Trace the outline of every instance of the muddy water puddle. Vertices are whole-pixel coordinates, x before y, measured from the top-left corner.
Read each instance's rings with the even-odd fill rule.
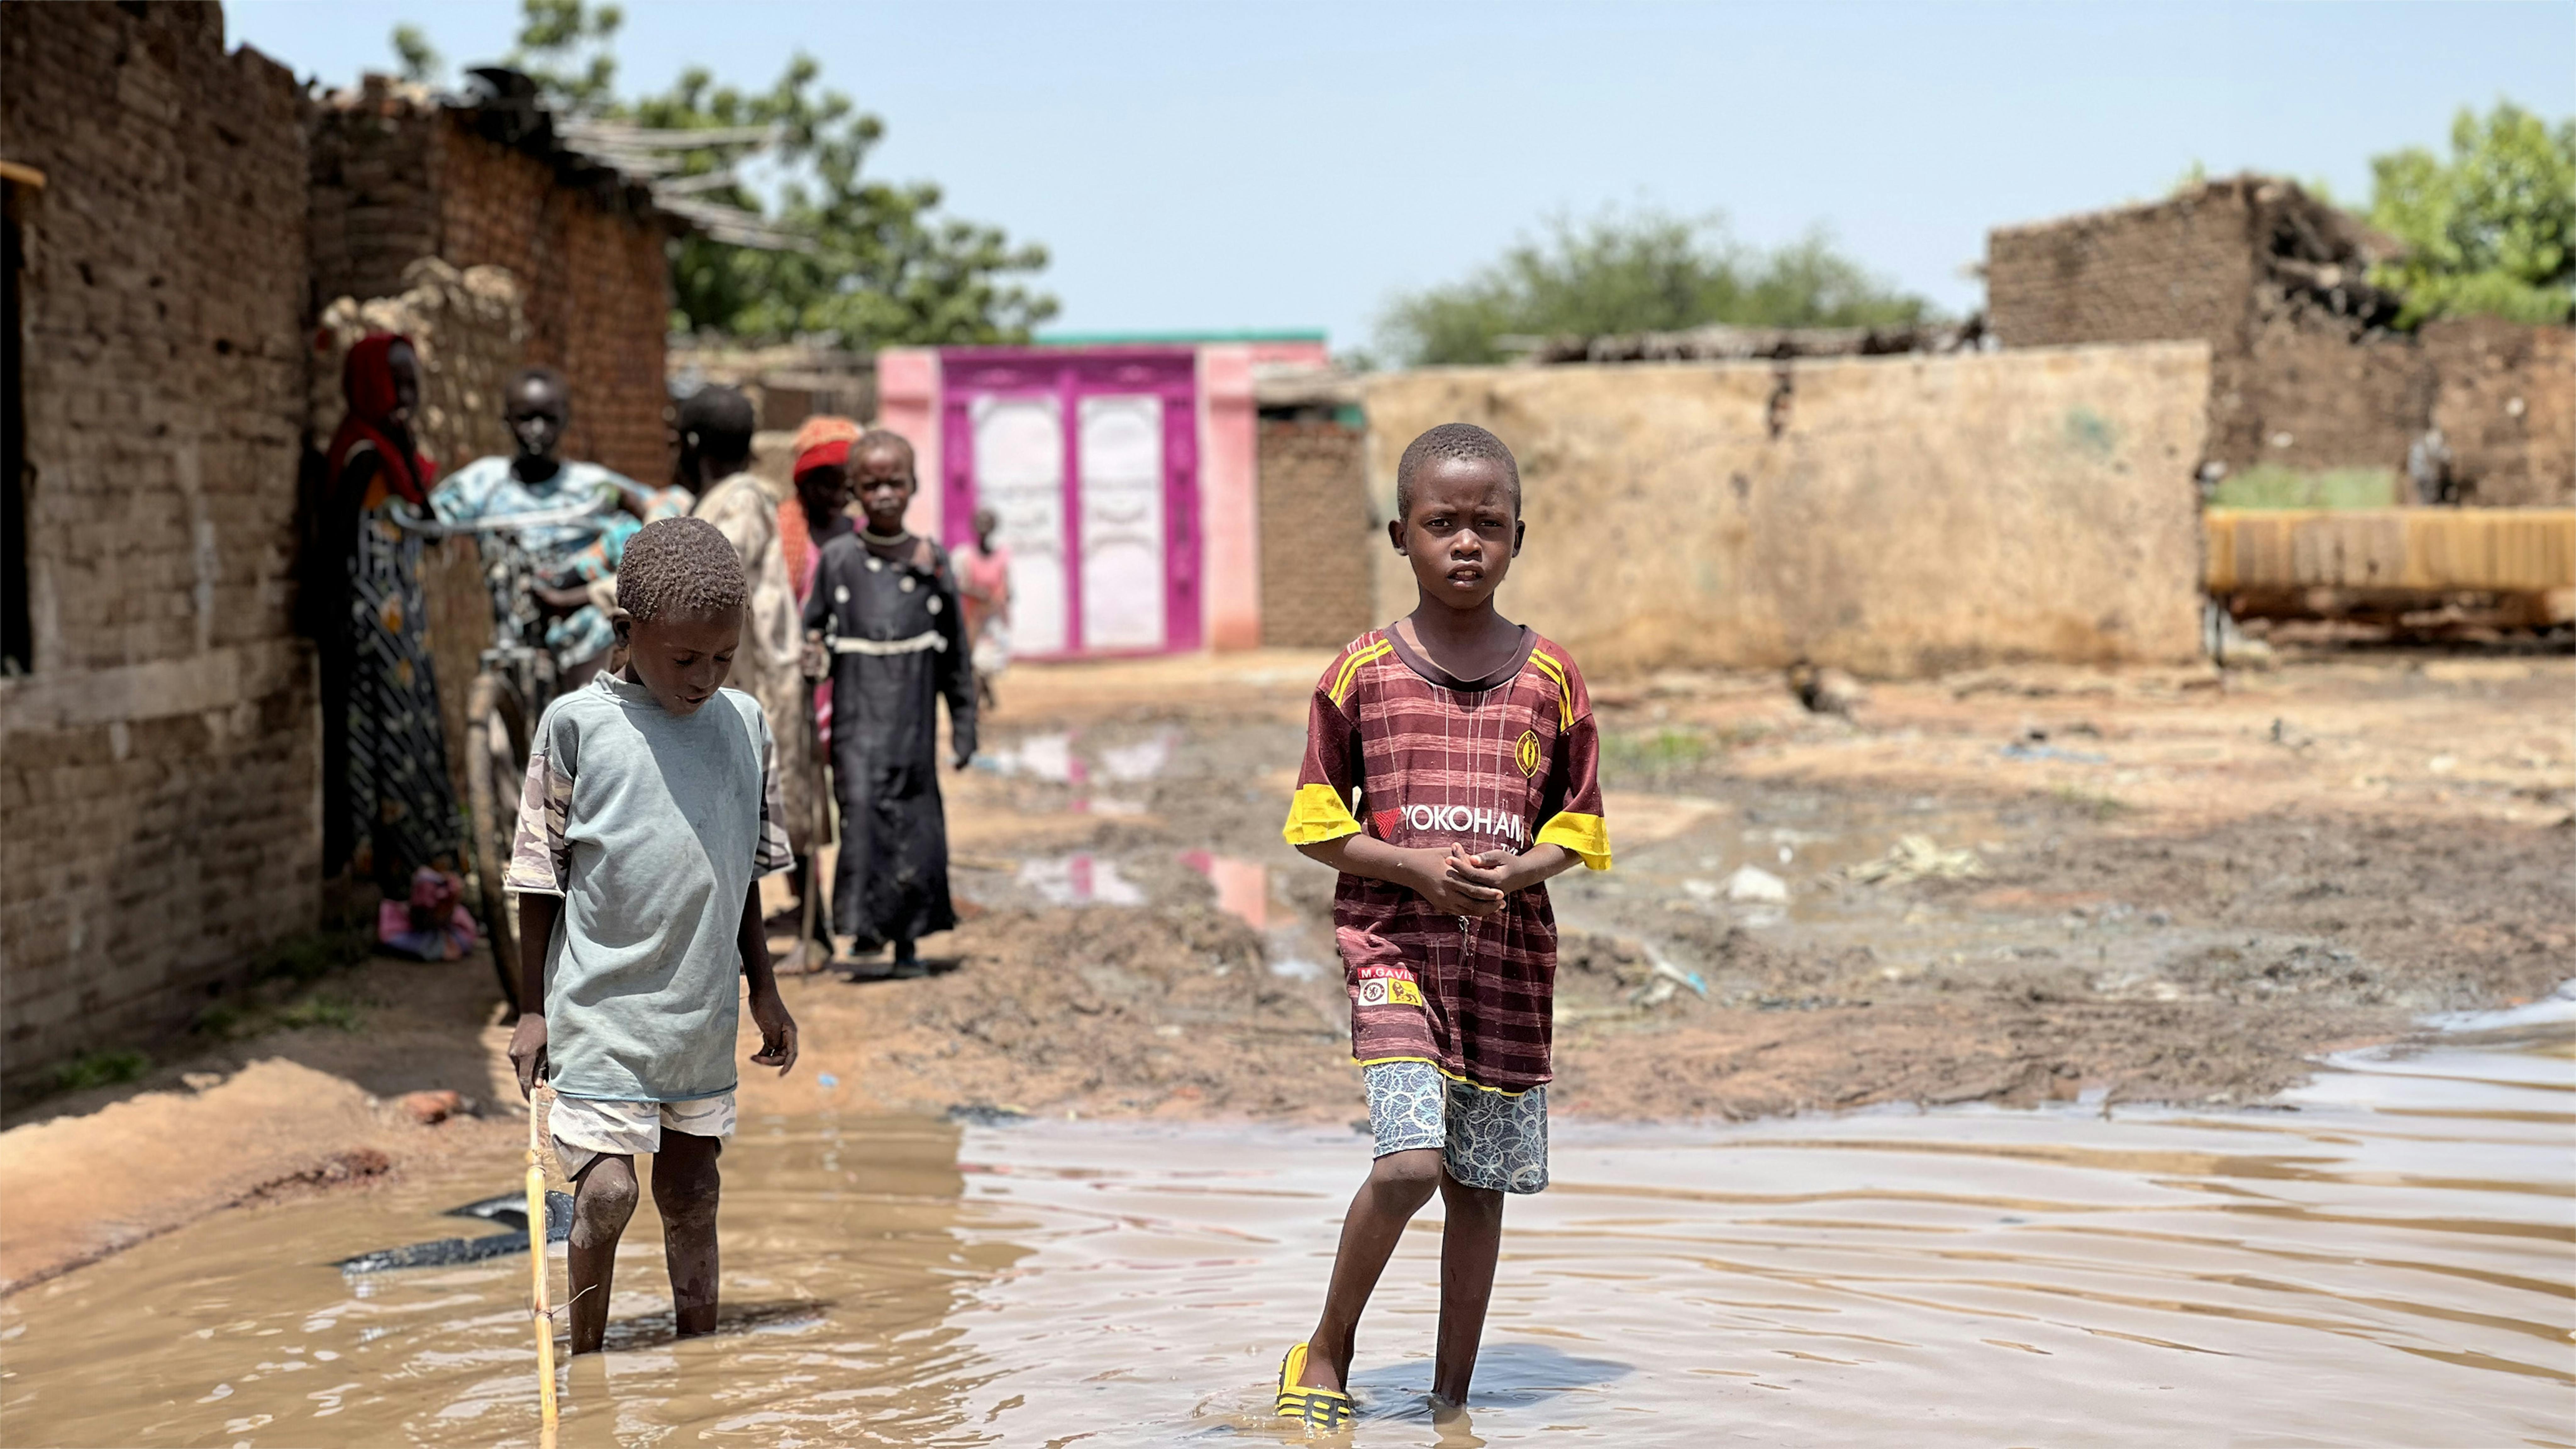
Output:
[[[2541,1013],[2477,1021],[2429,1051],[2349,1055],[2271,1109],[2242,1112],[1888,1112],[1721,1127],[1558,1127],[1551,1191],[1514,1204],[1472,1413],[1437,1424],[1425,1410],[1439,1240],[1436,1207],[1408,1234],[1361,1341],[1359,1445],[1465,1445],[1581,1438],[1619,1443],[2553,1445],[2576,1436],[2576,1026]],[[724,1329],[674,1342],[649,1202],[625,1243],[609,1353],[568,1365],[566,1444],[1265,1444],[1268,1376],[1310,1319],[1366,1143],[1350,1131],[1028,1122],[989,1128],[903,1118],[751,1120],[726,1156]],[[453,1176],[221,1215],[0,1303],[0,1438],[13,1445],[495,1445],[534,1441],[523,1261],[345,1278],[330,1259],[443,1231],[439,1211],[510,1184],[515,1164],[500,1158]]]

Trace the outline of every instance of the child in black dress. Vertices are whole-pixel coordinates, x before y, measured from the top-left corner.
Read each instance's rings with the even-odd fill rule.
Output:
[[[816,581],[804,604],[804,627],[831,657],[833,780],[841,815],[841,845],[833,893],[835,925],[863,956],[891,942],[897,975],[914,971],[916,938],[957,924],[949,893],[943,806],[936,776],[936,698],[948,701],[955,768],[966,768],[976,743],[976,701],[963,616],[949,559],[939,546],[905,531],[902,520],[916,488],[912,448],[897,434],[873,430],[852,447],[848,466],[866,525],[822,544]]]

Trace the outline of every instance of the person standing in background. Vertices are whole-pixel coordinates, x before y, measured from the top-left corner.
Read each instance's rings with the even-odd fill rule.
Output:
[[[453,893],[465,836],[447,766],[435,674],[426,632],[427,606],[420,578],[422,535],[399,526],[396,510],[425,513],[435,463],[419,452],[410,425],[422,389],[417,353],[405,336],[375,332],[356,342],[345,359],[342,378],[347,410],[327,450],[302,611],[319,644],[324,730],[325,872],[350,867],[357,878],[378,884],[388,902],[411,898],[417,873],[434,870]]]
[[[759,702],[772,734],[780,806],[778,820],[788,839],[800,892],[811,878],[812,853],[827,832],[809,689],[802,670],[798,600],[781,544],[778,506],[764,481],[749,469],[757,415],[748,397],[731,387],[707,386],[683,401],[676,412],[684,486],[698,495],[691,514],[716,526],[739,557],[747,587],[742,643],[732,662],[730,682]],[[784,923],[801,940],[796,960],[784,964],[790,972],[819,966],[832,955],[827,916],[800,909]],[[820,956],[807,948],[807,940],[819,940]]]
[[[834,537],[854,530],[847,465],[848,450],[864,431],[854,420],[834,415],[815,415],[803,423],[791,444],[792,493],[777,506],[777,518],[783,556],[800,613],[816,579],[821,546]],[[817,845],[832,844],[839,839],[829,778],[832,692],[827,662],[808,659],[804,670],[811,696],[809,714],[820,829]],[[800,903],[810,899],[816,904],[808,916],[828,944],[833,916],[827,879],[810,856],[801,856],[791,882]]]
[[[596,463],[563,460],[558,456],[570,422],[569,384],[551,368],[537,366],[520,371],[505,393],[505,419],[516,445],[512,457],[488,456],[456,470],[430,497],[442,522],[469,523],[560,512],[607,496],[611,504],[591,516],[523,529],[519,537],[535,556],[540,576],[537,597],[552,616],[545,634],[564,688],[577,688],[608,662],[615,636],[604,605],[625,541],[649,521],[686,515],[693,499],[686,488],[652,489]]]
[[[989,713],[996,705],[994,682],[1007,666],[1009,647],[1010,583],[1008,550],[997,545],[998,517],[993,508],[978,508],[973,519],[975,541],[954,554],[980,709]]]

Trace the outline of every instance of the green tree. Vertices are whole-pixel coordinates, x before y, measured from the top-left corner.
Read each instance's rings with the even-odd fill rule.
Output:
[[[2401,291],[2406,299],[2399,326],[2438,316],[2483,314],[2537,322],[2562,322],[2576,305],[2576,118],[2552,126],[2510,102],[2501,102],[2482,120],[2465,107],[2454,121],[2448,162],[2419,147],[2375,157],[2371,224],[2406,244],[2406,255],[2375,270],[2373,280]]]
[[[616,65],[612,44],[625,16],[616,4],[588,5],[585,0],[522,0],[522,25],[506,64],[527,74],[560,105],[579,114],[613,108]]]
[[[435,81],[443,65],[443,59],[418,26],[404,24],[396,26],[391,35],[391,45],[396,55],[402,78],[409,82],[429,84]]]
[[[530,75],[558,107],[583,121],[668,132],[707,131],[710,143],[697,149],[654,143],[674,171],[662,180],[698,199],[755,213],[799,244],[787,249],[746,246],[698,234],[672,245],[675,329],[716,331],[755,341],[810,334],[862,351],[884,346],[1020,342],[1059,309],[1056,299],[1030,284],[1050,259],[1043,245],[1012,241],[1003,229],[940,215],[941,189],[928,182],[894,184],[865,179],[862,163],[884,134],[884,122],[820,83],[821,65],[800,51],[772,87],[754,92],[719,83],[705,67],[691,67],[665,92],[620,100],[612,42],[624,18],[618,7],[579,0],[523,0],[523,22],[508,63]],[[765,168],[774,184],[767,196],[741,173],[746,164]]]
[[[861,165],[885,130],[879,117],[857,110],[848,96],[819,87],[820,66],[800,53],[770,89],[752,94],[717,84],[704,68],[691,68],[668,91],[636,101],[624,114],[641,125],[664,130],[771,128],[768,153],[786,167],[769,219],[812,244],[810,251],[739,247],[706,237],[689,237],[675,246],[673,281],[681,325],[760,337],[826,333],[857,347],[1018,342],[1057,311],[1057,300],[1025,283],[1049,262],[1044,246],[1011,240],[1001,228],[937,215],[943,192],[932,182],[894,184],[864,179]],[[701,195],[758,212],[762,199],[739,180],[722,181],[748,148],[731,144],[685,153],[682,174],[709,182]]]
[[[1465,280],[1396,298],[1380,320],[1381,345],[1391,355],[1415,365],[1492,362],[1503,358],[1497,337],[1680,330],[1710,324],[1793,327],[1887,325],[1922,321],[1932,310],[1925,299],[1893,290],[1836,249],[1822,231],[1769,252],[1730,241],[1717,218],[1687,218],[1643,207],[1630,212],[1606,211],[1583,223],[1558,215],[1537,238],[1525,238]]]

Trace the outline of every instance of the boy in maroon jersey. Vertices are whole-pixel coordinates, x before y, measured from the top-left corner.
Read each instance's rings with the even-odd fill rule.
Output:
[[[1420,603],[1407,618],[1353,641],[1320,680],[1312,700],[1308,744],[1284,837],[1305,855],[1340,870],[1333,917],[1353,1003],[1353,1052],[1364,1073],[1376,1159],[1348,1212],[1319,1325],[1282,1363],[1277,1415],[1329,1430],[1348,1423],[1353,1407],[1346,1388],[1358,1319],[1404,1226],[1437,1188],[1446,1203],[1434,1403],[1464,1403],[1497,1264],[1503,1196],[1546,1187],[1546,1107],[1556,932],[1544,881],[1578,863],[1604,870],[1612,863],[1597,778],[1598,744],[1584,683],[1564,650],[1498,614],[1492,600],[1523,540],[1516,461],[1497,437],[1469,424],[1445,424],[1424,433],[1402,455],[1391,538],[1416,575]]]

